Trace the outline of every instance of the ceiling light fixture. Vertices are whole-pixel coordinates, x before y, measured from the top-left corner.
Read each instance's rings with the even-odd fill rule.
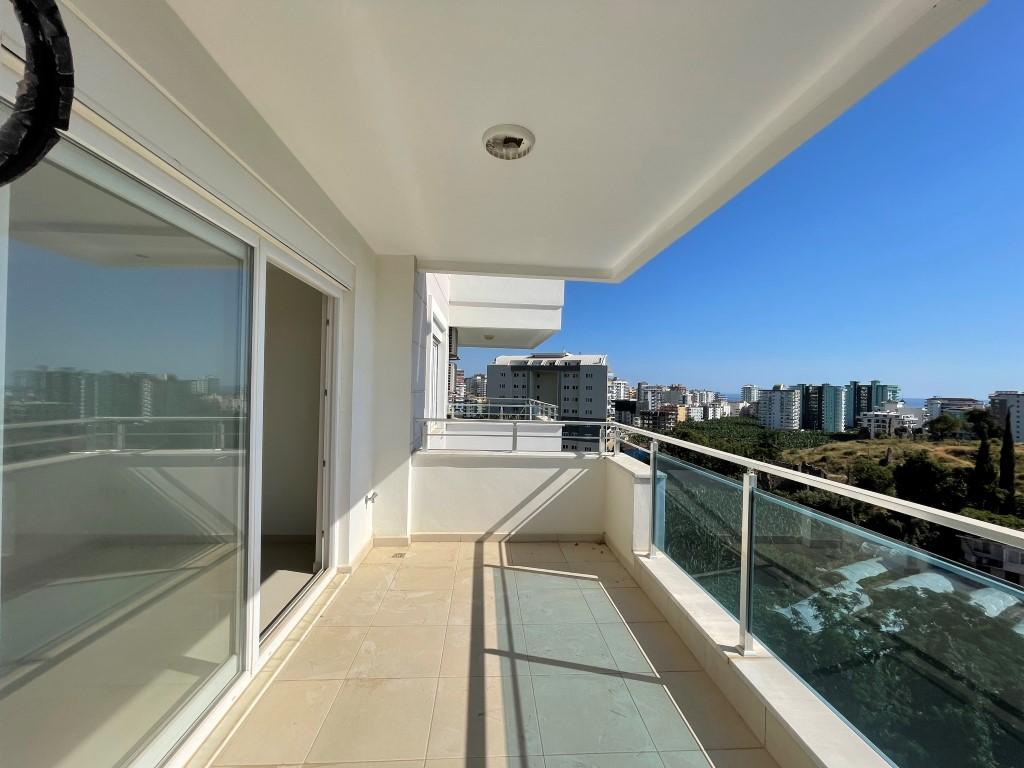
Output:
[[[513,160],[522,158],[529,154],[535,143],[534,134],[528,129],[520,125],[508,124],[492,126],[483,135],[483,140],[486,151],[492,156],[504,160]]]

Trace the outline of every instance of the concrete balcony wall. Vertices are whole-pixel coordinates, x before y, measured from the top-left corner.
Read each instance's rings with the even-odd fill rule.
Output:
[[[480,420],[461,422],[452,421],[436,422],[430,427],[426,447],[431,450],[489,451],[562,452],[562,425],[542,422],[519,422],[516,428],[511,421]]]
[[[459,344],[466,347],[517,348],[531,349],[537,346],[561,329],[561,318],[564,301],[564,281],[558,280],[487,276],[451,275],[450,280],[450,321],[453,326],[459,328]]]
[[[418,452],[414,455],[410,516],[411,538],[477,538],[484,536],[551,539],[571,534],[573,539],[600,538],[604,532],[605,462],[597,456],[563,453]]]

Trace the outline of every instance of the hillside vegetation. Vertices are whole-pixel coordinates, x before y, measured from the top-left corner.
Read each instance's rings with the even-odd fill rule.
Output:
[[[974,465],[979,447],[980,441],[933,442],[893,438],[891,439],[857,440],[841,442],[832,442],[805,448],[783,449],[782,462],[797,465],[803,464],[823,470],[832,479],[846,483],[852,466],[859,458],[881,463],[888,455],[891,464],[899,464],[911,453],[923,452],[946,469],[971,469]],[[1024,445],[1015,445],[1016,458],[1015,484],[1018,493],[1024,493]]]

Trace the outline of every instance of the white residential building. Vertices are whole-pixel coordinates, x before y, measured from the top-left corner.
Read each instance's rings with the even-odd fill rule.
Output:
[[[608,404],[608,414],[614,412],[614,402],[617,400],[624,400],[629,398],[630,389],[629,382],[621,379],[609,373],[607,394]]]
[[[747,403],[753,403],[758,401],[760,389],[758,386],[749,384],[747,385],[743,385],[741,389],[741,400]]]
[[[896,409],[890,410],[880,410],[861,413],[858,417],[858,426],[868,430],[871,438],[896,435],[900,429],[904,430],[908,433],[918,426],[918,419],[916,415]]]
[[[781,385],[777,385],[771,389],[763,389],[759,391],[758,408],[758,417],[761,425],[769,429],[784,430],[799,430],[801,423],[801,391]]]

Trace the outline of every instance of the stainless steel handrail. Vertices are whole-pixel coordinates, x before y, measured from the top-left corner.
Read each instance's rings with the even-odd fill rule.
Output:
[[[890,496],[762,461],[741,456],[669,436],[612,421],[554,421],[547,424],[567,426],[604,426],[615,432],[643,436],[659,443],[661,447],[669,445],[730,463],[746,471],[755,471],[833,493],[925,521],[948,527],[966,534],[987,539],[1011,546],[1024,549],[1024,532]],[[429,422],[458,421],[451,419],[424,419]]]

